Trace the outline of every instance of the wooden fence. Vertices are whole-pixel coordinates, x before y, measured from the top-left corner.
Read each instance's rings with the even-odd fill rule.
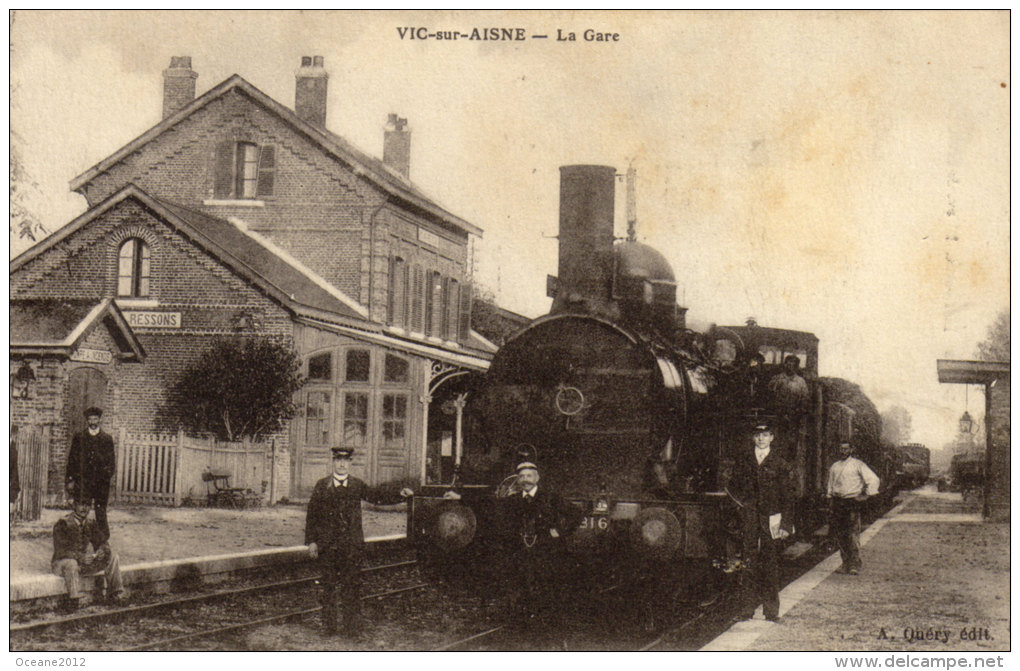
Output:
[[[212,471],[229,475],[229,486],[248,489],[262,496],[273,477],[274,450],[271,444],[246,442],[228,443],[186,436],[181,432],[174,434],[135,434],[122,430],[119,435],[115,495],[116,502],[177,506],[186,500],[205,503],[212,484],[203,480],[203,472]],[[270,499],[277,498],[269,491]]]
[[[18,454],[18,473],[21,491],[15,506],[15,513],[18,519],[27,520],[35,520],[40,519],[42,508],[46,497],[51,427],[47,425],[22,425],[19,429],[15,443]]]

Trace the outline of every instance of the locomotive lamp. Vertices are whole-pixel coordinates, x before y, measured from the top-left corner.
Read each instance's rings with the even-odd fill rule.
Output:
[[[959,431],[961,434],[968,435],[972,433],[974,423],[968,411],[965,411],[959,421]]]

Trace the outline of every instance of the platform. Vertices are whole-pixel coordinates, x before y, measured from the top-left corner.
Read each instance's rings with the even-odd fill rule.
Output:
[[[120,556],[122,574],[128,593],[135,590],[171,591],[204,582],[217,582],[236,572],[281,567],[307,561],[307,548],[303,545],[304,509],[299,506],[278,506],[252,510],[201,508],[114,507],[110,509],[111,544]],[[59,597],[65,593],[63,579],[51,573],[49,567],[52,550],[52,526],[58,518],[67,514],[67,510],[45,509],[41,520],[17,524],[10,532],[10,604],[15,610],[26,602]],[[406,514],[403,505],[365,509],[363,516],[366,541],[380,545],[405,538]],[[83,591],[88,595],[93,587],[93,578],[83,578]]]
[[[959,493],[937,493],[931,488],[902,494],[903,501],[861,534],[863,567],[859,576],[834,573],[841,564],[838,551],[780,592],[780,620],[774,623],[763,620],[760,608],[752,620],[740,622],[701,649],[708,651],[1001,651],[1010,649],[1009,572],[1009,524],[983,522],[976,502],[963,502]]]

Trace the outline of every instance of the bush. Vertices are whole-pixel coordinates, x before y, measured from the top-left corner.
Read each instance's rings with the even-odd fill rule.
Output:
[[[290,345],[265,338],[223,338],[217,342],[195,363],[183,371],[171,390],[169,407],[164,411],[164,421],[174,422],[189,432],[214,434],[219,440],[234,441],[245,439],[257,440],[280,429],[284,421],[292,417],[296,410],[292,396],[305,382],[299,374],[300,358]]]

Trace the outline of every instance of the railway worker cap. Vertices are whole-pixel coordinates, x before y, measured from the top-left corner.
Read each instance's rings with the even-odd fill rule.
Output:
[[[86,418],[93,417],[97,417],[101,418],[103,414],[103,410],[100,408],[95,406],[91,406],[86,409],[82,415]]]
[[[533,462],[527,461],[523,461],[517,465],[516,469],[516,473],[520,474],[523,470],[533,470],[537,472],[538,468]]]
[[[335,459],[343,458],[346,459],[350,459],[353,457],[354,451],[352,448],[344,447],[331,447],[332,458]]]
[[[772,433],[773,431],[771,427],[768,423],[762,422],[758,422],[754,427],[752,432],[753,434],[764,433]]]

